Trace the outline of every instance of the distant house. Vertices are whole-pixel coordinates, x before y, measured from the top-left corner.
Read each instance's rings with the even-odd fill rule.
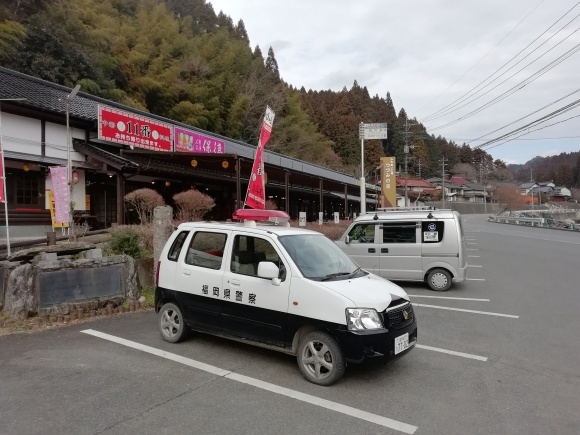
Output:
[[[469,181],[462,177],[458,176],[452,176],[449,181],[450,183],[455,184],[462,185],[466,185],[470,183]]]
[[[569,200],[572,196],[571,190],[567,188],[562,186],[557,186],[559,187],[554,187],[553,191],[550,197],[550,201],[555,202],[564,202]]]

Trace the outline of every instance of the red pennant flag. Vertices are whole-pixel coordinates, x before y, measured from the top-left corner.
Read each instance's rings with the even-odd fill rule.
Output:
[[[271,108],[267,106],[266,111],[262,125],[260,137],[256,151],[255,159],[254,160],[244,207],[249,207],[255,209],[265,209],[265,192],[264,175],[263,152],[264,148],[270,137],[272,129],[272,126],[275,115]]]

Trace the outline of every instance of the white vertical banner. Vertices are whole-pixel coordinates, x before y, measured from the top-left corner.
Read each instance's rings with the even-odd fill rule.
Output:
[[[334,212],[334,222],[335,224],[339,224],[340,223],[339,212]]]
[[[319,225],[323,225],[323,212],[319,212]]]
[[[70,205],[70,193],[67,180],[68,168],[64,166],[60,167],[51,167],[50,170],[54,196],[55,210],[55,221],[58,223],[69,223]]]
[[[306,224],[306,212],[299,212],[299,226],[305,226]]]

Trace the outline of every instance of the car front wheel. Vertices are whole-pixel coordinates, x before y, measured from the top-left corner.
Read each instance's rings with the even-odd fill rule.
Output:
[[[179,342],[186,338],[188,331],[187,327],[185,324],[183,315],[179,307],[173,303],[165,303],[162,307],[159,313],[159,322],[160,332],[164,340],[173,343]]]
[[[298,348],[297,357],[298,366],[304,376],[308,381],[318,385],[327,386],[332,384],[339,380],[344,374],[345,370],[345,364],[343,356],[339,346],[335,339],[328,333],[321,331],[316,331],[308,334],[301,340]]]

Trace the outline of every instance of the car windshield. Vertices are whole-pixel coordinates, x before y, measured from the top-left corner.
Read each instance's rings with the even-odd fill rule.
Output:
[[[327,237],[321,234],[301,234],[280,237],[280,241],[295,263],[305,277],[315,280],[331,280],[346,279],[365,274],[352,259]]]

